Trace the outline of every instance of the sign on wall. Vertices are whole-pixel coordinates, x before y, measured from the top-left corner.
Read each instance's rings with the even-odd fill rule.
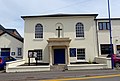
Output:
[[[11,52],[11,55],[14,56],[15,54],[15,52]]]
[[[70,57],[76,57],[76,48],[70,48]]]
[[[28,53],[28,58],[36,58],[37,56],[37,52],[34,50],[29,50]]]

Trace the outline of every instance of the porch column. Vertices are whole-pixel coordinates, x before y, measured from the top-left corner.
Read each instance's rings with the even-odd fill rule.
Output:
[[[50,65],[52,65],[52,46],[49,46],[49,55],[50,53],[49,57],[50,61]]]
[[[68,46],[67,47],[67,65],[70,65],[70,58]]]

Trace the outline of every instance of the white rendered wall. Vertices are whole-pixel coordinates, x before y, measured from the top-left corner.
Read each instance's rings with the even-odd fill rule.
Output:
[[[10,48],[10,52],[15,52],[15,56],[12,57],[17,57],[18,56],[17,52],[18,54],[17,50],[18,52],[18,48],[22,48],[23,51],[23,43],[10,35],[6,33],[0,36],[0,48]]]
[[[25,26],[24,43],[25,43],[24,46],[24,58],[27,62],[28,58],[27,60],[28,54],[28,50],[39,49],[43,49],[43,60],[41,61],[45,62],[49,62],[49,55],[48,48],[47,44],[48,44],[47,40],[50,38],[54,38],[58,37],[56,35],[56,24],[58,23],[62,23],[63,27],[63,32],[64,30],[63,37],[70,37],[68,38],[72,39],[70,43],[70,47],[68,48],[85,48],[86,56],[86,61],[92,60],[90,61],[94,60],[94,56],[95,58],[98,54],[97,53],[96,30],[95,24],[94,17],[66,17],[46,18],[42,18],[38,17],[36,18],[29,18],[25,19]],[[83,39],[76,39],[75,28],[76,23],[77,23],[80,22],[84,24],[85,36]],[[36,40],[34,37],[35,31],[34,33],[35,29],[35,25],[39,23],[43,25],[43,39],[41,40]],[[75,62],[79,61],[75,58],[71,58],[70,57],[71,61],[77,61]]]
[[[120,20],[111,20],[112,36],[112,41],[114,48],[114,52],[116,55],[117,50],[116,52],[116,45],[120,45]],[[110,34],[109,30],[100,30],[98,29],[98,37],[99,49],[99,53],[101,56],[101,50],[100,52],[101,48],[100,50],[100,44],[109,44],[110,42]],[[97,22],[110,22],[107,20],[97,20]],[[97,27],[98,28],[98,24]]]

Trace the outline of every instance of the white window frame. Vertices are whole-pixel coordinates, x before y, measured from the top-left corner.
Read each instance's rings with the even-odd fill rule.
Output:
[[[35,35],[34,33],[35,37],[34,35],[35,40],[43,40],[43,25],[39,23],[35,25]]]
[[[43,59],[43,49],[33,49],[36,51],[41,51],[40,55],[41,53],[40,58],[42,58],[38,61],[42,61]],[[37,54],[37,56],[38,56],[38,55]]]
[[[77,39],[84,39],[85,35],[84,34],[84,27],[83,23],[79,22],[75,25],[76,38]]]
[[[86,50],[85,48],[76,48],[76,53],[77,61],[86,61]],[[78,59],[78,49],[84,49],[84,53],[85,51],[84,56],[85,59]]]
[[[101,30],[109,30],[110,29],[109,22],[98,22],[98,29]]]
[[[17,56],[23,56],[22,55],[22,48],[18,47],[20,48],[17,48]],[[20,51],[21,54],[19,55],[19,49],[21,49],[21,53]]]

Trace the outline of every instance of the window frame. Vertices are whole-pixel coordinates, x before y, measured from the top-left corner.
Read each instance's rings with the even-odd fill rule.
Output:
[[[109,22],[98,22],[98,29],[101,30],[109,30],[110,29]]]
[[[34,49],[34,50],[37,53],[37,58],[39,58],[40,61],[42,61],[43,60],[43,49]],[[38,53],[37,52],[40,52],[40,55],[38,55]],[[39,57],[38,57],[39,56]]]
[[[76,38],[84,38],[85,37],[84,32],[84,24],[80,22],[78,22],[77,24],[76,22],[75,29],[76,33],[75,31],[76,34]]]
[[[112,45],[109,44],[100,44],[100,47],[101,55],[105,55],[110,54],[110,51],[111,47],[110,46]],[[114,53],[114,50],[112,50],[112,53]],[[113,48],[113,43],[112,46]],[[104,47],[102,46],[104,45]]]
[[[22,48],[17,48],[17,56],[22,56]],[[19,53],[19,49],[21,49]],[[19,54],[20,53],[20,54]]]
[[[76,52],[77,60],[81,61],[85,61],[86,59],[86,52],[85,48],[76,48]],[[84,50],[84,54],[80,53],[82,54],[78,54],[78,50]],[[84,56],[84,59],[78,58],[78,56]]]
[[[34,36],[35,34],[34,38],[37,39],[43,39],[43,25],[39,23],[35,25],[35,33]]]

